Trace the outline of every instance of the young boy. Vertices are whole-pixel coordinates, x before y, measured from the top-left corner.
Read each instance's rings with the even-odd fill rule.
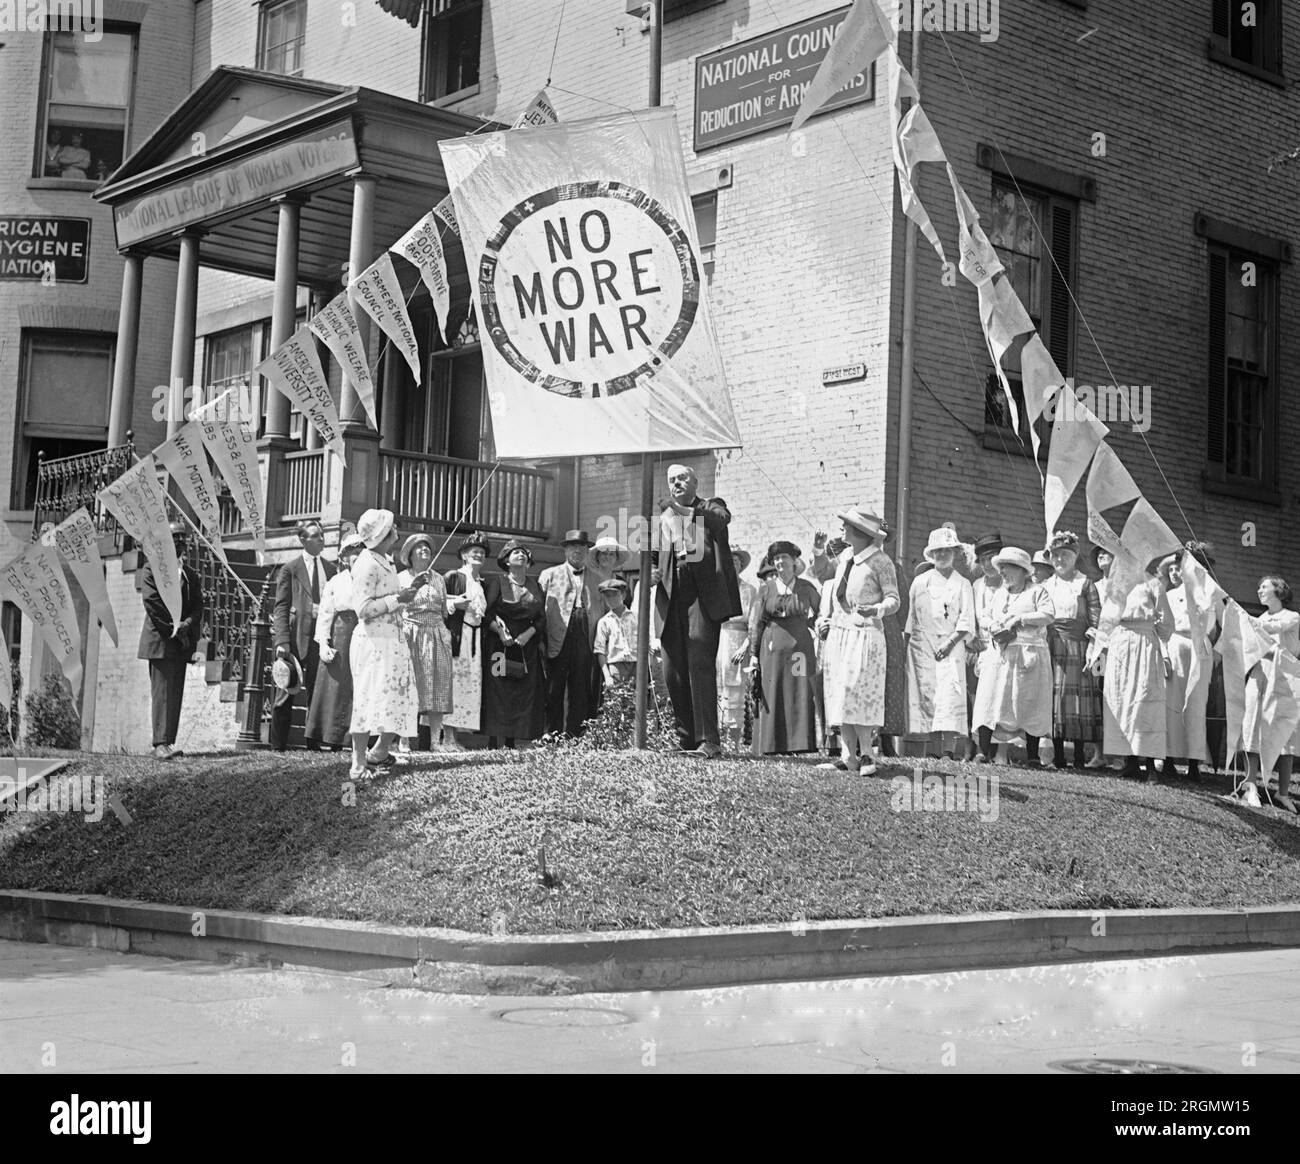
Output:
[[[600,584],[599,590],[607,611],[598,621],[594,649],[595,659],[603,674],[606,686],[612,687],[635,679],[637,631],[636,615],[625,606],[629,587],[622,579],[612,578]]]

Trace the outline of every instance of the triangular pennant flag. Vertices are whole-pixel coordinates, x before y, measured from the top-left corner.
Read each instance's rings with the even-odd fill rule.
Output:
[[[101,623],[115,646],[118,645],[118,632],[105,578],[104,569],[97,542],[98,533],[87,509],[83,506],[75,511],[54,529],[54,543],[76,579],[89,604],[92,616]],[[3,665],[4,660],[0,660],[0,670],[6,669]]]
[[[978,286],[979,314],[991,360],[1007,401],[1014,431],[1019,431],[1019,412],[1001,359],[1018,336],[1034,330],[1033,323],[1008,280],[1004,275]]]
[[[175,625],[181,621],[183,604],[179,573],[179,565],[171,532],[165,496],[158,482],[158,472],[152,455],[148,455],[97,494],[97,498],[117,519],[119,523],[140,545],[151,566],[159,592]]]
[[[1209,636],[1212,629],[1220,620],[1221,606],[1228,596],[1208,572],[1189,551],[1182,556],[1181,571],[1190,631],[1193,647],[1187,682],[1187,695],[1181,710],[1185,712],[1190,705],[1202,670],[1202,657],[1208,658],[1210,649]]]
[[[533,128],[558,123],[558,116],[547,95],[544,87],[535,96],[523,112],[519,116],[512,125],[512,129]]]
[[[805,93],[792,125],[792,132],[796,131],[828,101],[859,73],[866,71],[891,42],[891,34],[883,17],[874,0],[856,0],[839,27],[834,40]]]
[[[351,382],[373,428],[378,430],[375,402],[376,392],[359,329],[345,292],[341,292],[310,320],[308,326],[327,346],[347,378]]]
[[[1182,550],[1182,543],[1145,498],[1139,497],[1130,513],[1120,539],[1138,561],[1146,565],[1156,558]]]
[[[1086,493],[1089,513],[1101,513],[1134,500],[1142,494],[1131,476],[1107,443],[1097,449],[1088,478]]]
[[[246,415],[232,388],[208,404],[195,409],[192,414],[204,445],[231,492],[232,497],[253,536],[258,554],[266,553],[266,535],[264,491],[260,476],[256,450],[256,433],[251,414]]]
[[[1122,546],[1114,554],[1109,573],[1100,586],[1101,610],[1098,626],[1098,639],[1103,646],[1108,642],[1110,634],[1122,618],[1126,602],[1133,589],[1143,581],[1145,574],[1140,564]]]
[[[931,123],[919,102],[919,95],[911,76],[898,59],[897,53],[891,50],[889,57],[889,75],[892,148],[899,185],[901,205],[905,214],[914,221],[938,254],[942,263],[947,261],[943,247],[927,211],[914,190],[916,167],[923,161],[946,161],[946,156]],[[902,111],[902,98],[911,97],[913,103],[905,115]]]
[[[442,220],[451,232],[459,238],[461,232],[450,193],[434,206],[432,213]]]
[[[980,217],[949,163],[947,170],[956,202],[959,230],[960,270],[964,277],[978,287],[983,285],[1005,270],[994,248],[980,225]]]
[[[82,680],[81,644],[76,612],[71,593],[59,562],[57,549],[37,541],[0,570],[0,593],[4,593],[30,618],[57,659],[71,686],[74,701],[79,705]],[[2,661],[7,669],[9,662],[7,654]]]
[[[191,419],[174,436],[156,448],[154,454],[192,506],[202,531],[210,546],[223,562],[227,562],[222,540],[218,489],[210,468],[199,425]]]
[[[385,252],[368,268],[348,284],[347,294],[355,310],[358,305],[375,321],[405,358],[417,383],[421,380],[419,353],[414,330],[407,313],[401,286],[389,255]]]
[[[440,335],[446,340],[446,326],[449,308],[450,292],[446,260],[435,215],[431,211],[389,249],[397,253],[417,267],[430,294],[435,311]]]
[[[0,627],[0,685],[0,704],[7,716],[7,728],[12,740],[15,729],[12,714],[13,694],[10,647]]]
[[[1262,634],[1249,615],[1237,602],[1229,599],[1223,609],[1223,628],[1214,648],[1223,660],[1226,723],[1227,727],[1226,749],[1229,760],[1242,746],[1242,730],[1245,706],[1245,689],[1246,675],[1273,645],[1272,641]]]
[[[1061,387],[1043,411],[1052,413],[1052,427],[1044,485],[1044,508],[1045,528],[1049,533],[1055,529],[1060,516],[1094,457],[1109,431],[1093,413],[1074,398],[1068,388]]]
[[[345,464],[345,450],[337,406],[333,398],[315,346],[316,341],[309,327],[304,322],[289,339],[253,370],[288,398],[302,415],[318,432],[322,441]]]

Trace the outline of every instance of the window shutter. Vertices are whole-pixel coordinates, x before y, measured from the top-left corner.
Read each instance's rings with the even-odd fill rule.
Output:
[[[1074,224],[1075,212],[1073,207],[1054,202],[1051,208],[1051,253],[1054,261],[1050,270],[1047,344],[1049,351],[1062,374],[1067,377],[1072,374],[1072,337],[1074,312],[1067,280],[1074,280]]]
[[[1231,30],[1231,11],[1233,0],[1212,0],[1213,16],[1212,32],[1216,37],[1229,38]]]
[[[1207,458],[1211,463],[1221,465],[1224,461],[1224,424],[1226,381],[1226,295],[1227,257],[1224,253],[1211,251],[1210,257],[1209,320],[1209,358],[1207,388]]]

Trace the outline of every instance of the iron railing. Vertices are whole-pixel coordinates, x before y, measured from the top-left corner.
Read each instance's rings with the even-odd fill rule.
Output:
[[[82,506],[88,510],[100,535],[113,538],[116,549],[120,551],[126,535],[112,515],[96,499],[96,494],[123,474],[134,462],[133,434],[128,431],[126,444],[69,457],[47,460],[39,452],[32,540],[38,540],[42,526],[49,521],[58,524]]]
[[[402,451],[380,450],[382,506],[392,509],[399,523],[407,528],[448,531],[459,522],[470,529],[546,539],[552,532],[556,503],[556,477],[553,471],[464,460]]]

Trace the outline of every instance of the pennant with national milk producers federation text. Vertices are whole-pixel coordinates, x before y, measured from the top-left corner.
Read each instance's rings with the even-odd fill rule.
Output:
[[[71,686],[74,700],[79,704],[82,679],[81,642],[75,606],[55,547],[39,542],[30,545],[15,559],[0,569],[0,592],[6,595],[30,618],[57,659]],[[8,665],[7,655],[3,662]]]
[[[1045,526],[1049,536],[1054,530],[1062,512],[1099,450],[1105,448],[1104,439],[1110,430],[1066,387],[1062,387],[1045,401],[1045,411],[1052,412],[1052,429],[1044,485],[1044,508]],[[1092,536],[1090,527],[1090,540],[1097,544],[1098,539]]]
[[[192,416],[197,425],[204,445],[230,490],[232,497],[253,537],[258,554],[266,553],[266,532],[264,494],[256,452],[256,429],[252,416],[245,417],[234,390],[230,389],[208,404],[194,410]]]
[[[138,542],[151,567],[158,590],[176,626],[181,621],[183,604],[178,561],[171,531],[165,496],[159,484],[156,464],[152,455],[147,455],[134,466],[101,490],[96,497],[114,516],[122,527]]]
[[[222,541],[218,487],[210,467],[199,424],[191,419],[175,435],[154,450],[155,459],[160,462],[192,506],[200,528],[214,552],[228,564]]]
[[[480,332],[496,450],[500,457],[577,456],[739,446],[740,441],[711,316],[675,114],[670,109],[658,108],[581,121],[438,142],[458,214]],[[671,376],[659,375],[660,364],[671,366]]]
[[[337,405],[332,396],[316,347],[316,339],[305,322],[281,345],[254,369],[292,402],[294,406],[317,431],[323,443],[345,464],[345,450]]]
[[[440,335],[446,340],[446,326],[449,308],[450,292],[446,260],[435,216],[431,210],[389,249],[397,253],[417,267],[430,294],[434,308]]]
[[[386,251],[368,268],[348,284],[347,293],[354,310],[359,306],[374,320],[406,360],[417,384],[421,381],[419,352],[414,330],[406,310],[403,292],[390,256]]]
[[[434,206],[432,213],[444,222],[453,234],[460,238],[460,226],[451,194],[449,193]]]
[[[924,161],[946,162],[946,155],[934,129],[919,101],[919,95],[910,73],[903,67],[894,51],[889,56],[889,90],[892,146],[903,212],[913,220],[938,254],[942,263],[947,261],[943,247],[926,209],[916,193],[914,183],[918,164]],[[902,110],[902,98],[911,97],[912,103],[906,114]]]
[[[351,382],[373,428],[379,431],[375,403],[376,392],[357,322],[349,304],[346,292],[341,292],[309,320],[308,325],[313,333],[323,341],[341,367],[344,376]]]
[[[72,572],[88,602],[92,618],[97,618],[114,644],[118,646],[118,632],[105,578],[103,563],[98,547],[98,532],[88,510],[83,505],[55,527],[53,532],[55,546]]]
[[[796,131],[838,92],[854,80],[856,75],[869,69],[878,56],[891,44],[891,33],[886,21],[874,0],[854,0],[817,72],[809,84],[791,127],[791,132]]]

